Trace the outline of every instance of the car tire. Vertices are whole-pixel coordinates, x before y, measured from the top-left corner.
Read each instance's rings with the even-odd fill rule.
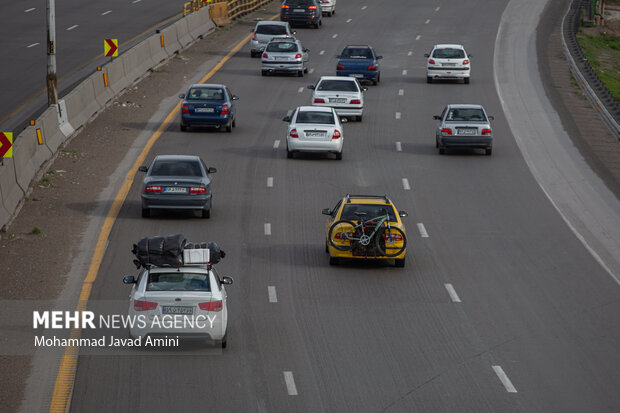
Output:
[[[432,77],[427,76],[427,83],[430,84],[432,83]]]
[[[439,148],[439,143],[436,137],[435,146],[437,148]]]
[[[358,122],[362,122],[363,116],[364,115],[360,115],[356,117],[356,119]]]
[[[234,118],[232,123],[232,127],[235,128],[236,126],[236,118]]]
[[[469,84],[470,82],[470,78],[465,78],[463,79],[464,83],[465,84]]]
[[[315,29],[319,29],[319,23],[316,23],[314,26]]]
[[[438,151],[440,155],[444,155],[446,152],[445,153],[445,148],[441,147],[439,147],[439,151]]]
[[[401,258],[403,259],[395,259],[394,266],[399,268],[403,268],[405,265],[405,258]]]
[[[303,77],[304,75],[304,70],[301,70],[297,72],[297,76],[299,77]]]
[[[261,73],[262,76],[267,76],[268,72],[264,70],[262,70]]]
[[[378,80],[374,79],[371,80],[371,81],[374,86],[376,86],[378,84]]]
[[[189,128],[185,125],[181,123],[180,125],[180,129],[182,132],[186,132],[188,129]]]
[[[380,81],[380,71],[379,74],[378,74],[376,82],[379,83]]]
[[[489,156],[492,155],[492,148],[486,148],[485,151],[485,155]]]
[[[148,208],[142,208],[141,215],[144,218],[146,218],[150,217],[150,209]]]
[[[305,67],[304,69],[304,73],[308,73],[308,67]]]
[[[221,348],[224,349],[227,347],[227,332],[226,332],[221,340],[217,340],[216,342],[216,346]]]
[[[288,150],[287,148],[287,157],[288,159],[292,159],[293,157],[293,152]]]
[[[205,219],[209,219],[211,216],[211,210],[210,208],[206,210],[203,209],[201,212],[201,217]]]
[[[335,154],[336,156],[336,160],[342,160],[342,156],[343,156],[342,152],[342,151]]]
[[[231,133],[232,131],[232,120],[230,123],[225,126],[225,130],[227,133]]]
[[[340,259],[337,257],[331,257],[330,255],[329,261],[329,265],[332,266],[338,265],[340,263]]]

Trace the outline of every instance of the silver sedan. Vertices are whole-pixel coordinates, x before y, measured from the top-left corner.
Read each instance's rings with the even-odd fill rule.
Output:
[[[490,122],[494,117],[488,116],[482,105],[472,104],[451,104],[445,107],[441,115],[434,116],[434,119],[439,120],[436,130],[436,146],[439,150],[439,154],[445,154],[446,148],[477,148],[484,149],[486,155],[492,155],[493,138],[493,134]]]
[[[295,39],[281,39],[277,38],[271,40],[267,45],[262,55],[262,61],[261,72],[263,76],[269,73],[279,72],[294,73],[301,77],[308,71],[308,49],[304,48],[299,40]]]

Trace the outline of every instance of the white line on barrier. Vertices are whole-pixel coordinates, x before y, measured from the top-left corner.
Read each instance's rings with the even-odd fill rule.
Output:
[[[66,29],[68,31],[74,30],[75,28],[79,27],[78,25],[74,25]]]
[[[280,142],[280,140],[275,140],[273,145],[273,149],[278,149]]]
[[[264,234],[267,236],[271,235],[271,224],[269,223],[265,223],[264,226]]]
[[[273,177],[268,177],[267,180],[267,187],[273,187],[273,181],[274,181]]]
[[[112,12],[112,10],[109,10],[104,12],[100,15],[104,16]]]
[[[406,69],[402,71],[402,74],[403,76],[407,75],[407,70]]]
[[[289,371],[284,371],[283,373],[285,382],[287,389],[288,394],[292,396],[297,395],[299,395],[298,394],[293,376],[293,373]]]
[[[401,150],[402,152],[402,146],[401,142],[397,142],[395,143],[396,151],[400,152]]]
[[[444,285],[452,301],[456,303],[460,303],[461,301],[452,284],[446,283]]]
[[[404,94],[404,89],[399,89],[398,94],[399,96],[403,96]]]
[[[417,226],[421,237],[423,238],[427,238],[429,237],[428,232],[427,232],[423,223],[417,223]]]
[[[349,18],[346,22],[347,23],[349,23],[353,20]]]
[[[322,49],[319,54],[322,55],[325,53],[324,49],[323,51]]]
[[[436,12],[440,10],[440,6],[439,6],[438,7],[437,6],[435,10]]]
[[[418,40],[421,38],[421,35],[417,35],[415,40],[417,41]]]
[[[407,178],[402,178],[402,183],[404,190],[411,190],[409,182]]]
[[[431,20],[429,19],[428,18],[425,22],[425,24],[429,24]]]
[[[395,115],[395,119],[401,119],[401,114],[400,112],[396,112]]]
[[[302,93],[304,91],[304,87],[300,87],[298,90],[298,93]]]
[[[368,6],[363,6],[361,9],[361,10],[365,10],[367,7]]]
[[[504,386],[507,392],[512,393],[517,393],[517,391],[510,380],[506,374],[503,370],[501,366],[496,365],[491,367],[493,368],[493,369],[500,380]]]
[[[332,37],[332,38],[336,38],[338,35],[339,34],[334,34]]]
[[[40,44],[38,43],[34,43],[28,46],[27,47],[27,48],[31,48],[36,46]]]
[[[30,8],[26,10],[23,12],[28,13],[35,10],[35,8]]]
[[[268,286],[268,294],[269,302],[272,303],[276,303],[278,302],[277,298],[276,287],[274,286]]]

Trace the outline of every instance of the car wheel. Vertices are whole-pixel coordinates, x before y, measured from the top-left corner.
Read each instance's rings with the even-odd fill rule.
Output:
[[[228,124],[227,124],[225,128],[225,130],[227,133],[231,133],[232,131],[232,122]]]
[[[227,347],[227,331],[224,336],[221,340],[216,341],[216,346],[221,348],[224,349]]]
[[[378,80],[374,79],[371,80],[372,84],[376,86],[378,84]]]
[[[209,219],[211,216],[211,209],[204,210],[204,208],[201,212],[201,214],[202,218]]]
[[[470,82],[470,78],[464,78],[463,81],[464,79],[464,84],[469,84]]]
[[[297,74],[298,76],[299,77],[303,77],[304,75],[304,70],[300,70],[300,72],[299,70]]]
[[[439,143],[436,137],[436,140],[435,145],[436,143],[435,147],[438,148],[439,148]]]
[[[305,67],[304,69],[304,73],[308,73],[308,67]]]
[[[262,76],[267,76],[267,71],[262,70],[261,73]]]
[[[315,29],[319,29],[319,23],[316,23],[314,26]]]
[[[336,11],[335,8],[332,12],[332,16],[335,15]]]
[[[336,160],[342,160],[342,152],[342,151],[335,154],[336,156]]]
[[[148,208],[142,208],[142,212],[141,215],[143,218],[147,218],[150,217],[150,209]]]
[[[356,117],[356,119],[358,122],[362,122],[363,117],[364,116],[360,115]]]
[[[181,123],[180,125],[180,129],[183,133],[184,132],[188,130],[188,127],[185,125]]]
[[[330,256],[329,261],[329,265],[334,266],[334,265],[338,265],[340,261],[339,258]]]
[[[445,148],[441,147],[439,147],[439,153],[440,155],[444,155],[445,153]]]
[[[403,259],[395,259],[395,267],[402,268],[405,266],[405,258],[401,258]]]
[[[485,155],[489,155],[488,156],[492,155],[492,148],[486,148],[485,151]]]
[[[380,81],[380,72],[377,77],[377,78],[376,82],[379,83]]]
[[[288,159],[292,159],[293,157],[293,152],[292,152],[287,149],[287,157]]]
[[[432,83],[432,77],[428,77],[427,75],[427,83],[430,84]]]
[[[328,253],[329,253],[327,240],[325,243],[325,252]]]
[[[236,119],[233,119],[232,126],[233,128],[236,127]]]

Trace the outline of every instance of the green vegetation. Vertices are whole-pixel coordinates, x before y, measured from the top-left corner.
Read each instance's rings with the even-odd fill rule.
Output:
[[[38,235],[42,233],[42,230],[38,227],[35,226],[32,230],[32,234]]]
[[[617,36],[609,35],[603,32],[599,35],[589,35],[580,30],[577,35],[577,39],[586,57],[595,71],[597,75],[609,90],[615,99],[620,101],[620,38]]]
[[[40,186],[46,187],[50,187],[51,186],[51,182],[49,178],[47,177],[43,177],[40,182]]]

